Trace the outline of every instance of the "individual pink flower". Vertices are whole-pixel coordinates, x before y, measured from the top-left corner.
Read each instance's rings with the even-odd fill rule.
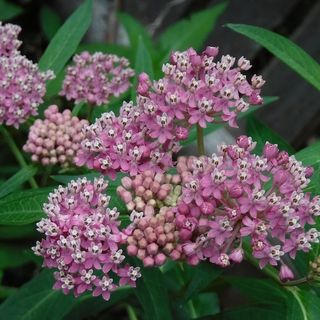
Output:
[[[98,52],[91,54],[86,51],[74,56],[73,61],[75,64],[67,68],[67,73],[63,83],[63,88],[60,94],[64,96],[69,100],[73,100],[77,103],[84,101],[94,105],[99,105],[108,103],[109,99],[113,96],[117,97],[126,91],[127,91],[130,86],[130,78],[134,76],[134,71],[129,66],[129,61],[125,58],[110,54],[105,54]]]
[[[286,265],[284,263],[282,266],[281,264],[279,276],[281,281],[285,282],[290,280],[294,279],[294,274],[290,268]]]
[[[76,297],[85,292],[92,292],[93,297],[101,295],[106,301],[110,298],[110,294],[117,288],[125,284],[134,286],[137,279],[141,276],[140,269],[131,267],[124,262],[125,258],[119,246],[125,242],[126,237],[120,230],[119,213],[116,208],[108,208],[110,197],[104,194],[108,184],[101,178],[96,179],[92,182],[80,178],[76,181],[72,181],[65,187],[60,186],[50,194],[48,203],[44,203],[44,211],[48,217],[42,219],[37,225],[39,232],[44,233],[45,237],[32,248],[35,254],[44,257],[43,266],[57,270],[53,273],[56,281],[53,288],[61,290],[66,294],[72,291]],[[117,285],[116,277],[120,278]]]
[[[67,109],[60,113],[56,105],[52,105],[44,111],[45,120],[37,119],[35,122],[30,128],[27,142],[22,149],[31,154],[31,159],[36,162],[39,162],[43,165],[53,165],[58,164],[64,167],[72,165],[74,157],[77,152],[84,137],[84,134],[82,130],[88,124],[87,120],[83,120],[71,115],[71,111]]]

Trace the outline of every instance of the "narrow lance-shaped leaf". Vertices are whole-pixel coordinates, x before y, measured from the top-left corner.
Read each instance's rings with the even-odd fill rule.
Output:
[[[185,293],[182,299],[186,302],[187,301],[191,298],[197,296],[201,290],[205,289],[210,283],[211,282],[222,274],[223,270],[222,268],[218,267],[215,266],[209,263],[201,263],[195,268],[194,269],[192,274],[192,278],[185,291]]]
[[[16,17],[22,13],[23,11],[22,7],[5,0],[0,0],[0,20],[5,21],[5,20],[9,20]]]
[[[242,24],[227,24],[227,27],[255,41],[264,47],[295,71],[316,88],[320,91],[320,64],[318,63],[300,47],[290,40],[281,35],[260,27]]]
[[[68,19],[57,32],[48,46],[45,52],[39,62],[39,66],[41,70],[52,70],[57,75],[63,68],[67,62],[73,54],[77,48],[82,38],[89,27],[91,22],[92,14],[92,0],[86,0]]]
[[[160,270],[155,268],[144,268],[142,273],[142,277],[137,282],[137,287],[134,291],[141,304],[144,310],[144,319],[149,320],[168,320],[173,319],[170,308],[169,299],[163,276]]]
[[[23,168],[14,175],[11,177],[6,181],[0,185],[0,198],[2,198],[19,188],[21,185],[27,181],[36,174],[37,170],[37,168],[33,166],[29,166],[25,168]]]
[[[136,75],[131,93],[131,98],[134,102],[136,97],[137,91],[136,93],[137,88],[138,78],[139,74],[143,72],[147,73],[152,80],[153,78],[153,69],[151,57],[149,52],[146,46],[145,45],[142,37],[140,37],[137,49],[135,65],[135,69]]]
[[[134,18],[126,13],[121,12],[123,13],[118,13],[118,17],[121,23],[125,29],[128,35],[129,40],[131,45],[131,50],[132,50],[137,53],[137,49],[139,45],[140,40],[138,39],[142,38],[145,45],[148,49],[148,50],[153,56],[155,49],[154,51],[154,46],[151,38],[146,28],[138,21]]]
[[[227,2],[222,2],[222,3],[194,14],[188,19],[182,20],[169,27],[166,31],[162,33],[159,39],[159,42],[161,46],[166,52],[177,50],[185,50],[191,47],[197,50],[201,49],[204,42],[208,36],[210,32],[212,32],[218,18],[223,13],[227,6]],[[167,58],[167,52],[165,57]]]
[[[252,137],[254,141],[258,142],[255,148],[255,153],[262,154],[263,149],[266,142],[267,141],[274,144],[278,145],[280,150],[286,151],[290,154],[294,154],[295,150],[279,135],[253,116],[249,116],[247,122],[247,130],[248,136]]]

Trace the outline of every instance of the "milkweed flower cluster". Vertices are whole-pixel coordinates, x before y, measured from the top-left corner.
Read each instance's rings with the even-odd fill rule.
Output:
[[[81,54],[75,55],[73,59],[74,65],[67,68],[67,73],[63,83],[63,88],[60,94],[66,97],[67,100],[74,100],[77,104],[81,101],[85,101],[91,104],[96,105],[106,104],[112,96],[117,97],[126,91],[127,91],[130,86],[130,78],[134,76],[134,71],[129,66],[129,61],[125,58],[110,54],[105,54],[98,52],[91,55],[87,52],[82,52]]]
[[[127,227],[125,231],[128,236],[127,241],[127,251],[129,255],[136,256],[143,261],[144,266],[163,265],[169,257],[174,260],[181,259],[182,253],[182,249],[178,242],[179,233],[175,224],[175,207],[181,192],[181,179],[179,175],[174,175],[158,173],[156,174],[151,171],[146,171],[132,178],[126,177],[122,178],[122,183],[117,189],[118,194],[126,204],[127,208],[131,212],[130,219],[132,223]]]
[[[74,162],[79,166],[86,165],[89,169],[94,169],[114,179],[117,172],[122,171],[131,175],[135,175],[146,170],[152,170],[156,172],[161,172],[169,167],[173,165],[172,158],[172,153],[176,152],[180,149],[175,141],[165,141],[165,143],[160,139],[150,133],[151,128],[148,127],[148,123],[144,121],[141,112],[141,108],[134,106],[132,102],[128,103],[124,102],[120,110],[120,115],[116,117],[113,112],[106,112],[91,125],[84,128],[85,138]]]
[[[125,285],[135,286],[136,280],[141,276],[139,267],[135,267],[125,264],[125,257],[120,246],[125,240],[125,236],[119,229],[120,225],[118,208],[108,208],[110,197],[105,195],[107,184],[102,177],[91,182],[84,178],[69,182],[67,187],[59,186],[54,192],[49,194],[49,202],[44,205],[44,210],[48,217],[41,220],[37,225],[40,232],[45,234],[45,238],[37,242],[33,250],[38,255],[44,258],[43,266],[58,270],[54,273],[55,281],[54,289],[60,289],[66,294],[73,290],[75,297],[88,290],[95,297],[101,295],[106,300],[110,299],[110,294],[118,287]],[[116,278],[120,278],[117,285]]]
[[[12,24],[8,23],[3,25],[1,21],[0,22],[0,56],[10,56],[17,51],[20,46],[22,42],[18,40],[18,36],[21,31],[21,28],[17,25]]]
[[[24,122],[31,116],[37,115],[37,107],[43,102],[43,98],[46,92],[46,81],[53,78],[53,74],[51,71],[43,72],[39,71],[38,66],[21,54],[18,50],[21,43],[17,38],[20,31],[20,27],[12,24],[0,25],[0,125],[4,124],[18,128],[20,124]]]
[[[283,278],[291,279],[290,269],[284,263],[285,259],[294,259],[297,251],[310,251],[312,243],[319,243],[320,232],[314,228],[309,228],[307,232],[304,227],[315,223],[314,218],[320,215],[320,197],[311,198],[310,193],[303,193],[303,189],[308,185],[313,169],[303,167],[301,163],[292,156],[283,151],[279,151],[278,146],[266,142],[262,156],[253,155],[252,151],[255,145],[251,138],[240,136],[236,145],[221,145],[218,152],[211,157],[189,158],[183,158],[178,161],[177,168],[182,175],[184,185],[176,219],[177,226],[181,229],[179,237],[188,262],[195,265],[201,260],[208,259],[213,263],[225,267],[229,265],[231,261],[240,262],[243,258],[242,242],[244,237],[249,237],[251,243],[253,256],[258,259],[261,269],[268,264],[275,266],[280,264]]]
[[[39,162],[43,165],[54,165],[58,163],[64,168],[73,164],[74,157],[80,147],[80,144],[84,137],[82,130],[88,124],[88,120],[82,120],[72,115],[70,110],[64,110],[61,114],[55,104],[46,109],[44,113],[45,120],[37,119],[30,129],[28,139],[23,148],[24,150],[32,155],[31,159],[36,162]]]
[[[164,64],[162,69],[164,73],[164,77],[157,81],[151,82],[146,74],[142,74],[139,78],[139,83],[138,90],[139,94],[147,98],[147,104],[152,104],[154,111],[154,116],[149,120],[151,126],[152,122],[156,125],[156,116],[168,117],[168,122],[174,121],[178,121],[186,123],[190,125],[197,124],[203,128],[207,126],[207,123],[213,123],[228,122],[230,126],[236,127],[236,120],[238,113],[248,110],[249,104],[253,105],[262,104],[262,99],[260,95],[261,88],[265,82],[261,76],[254,75],[249,83],[246,77],[243,73],[251,68],[250,62],[242,56],[237,62],[234,57],[227,55],[222,56],[220,60],[216,60],[219,51],[217,47],[208,47],[199,55],[195,50],[191,48],[183,52],[174,52],[171,56],[170,63]]]

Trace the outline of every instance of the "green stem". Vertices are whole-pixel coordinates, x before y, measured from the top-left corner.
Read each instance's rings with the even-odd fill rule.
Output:
[[[204,140],[203,131],[202,126],[201,128],[199,124],[197,124],[197,140],[198,152],[199,156],[204,155],[205,153]]]
[[[11,135],[7,129],[6,129],[2,126],[0,126],[0,131],[4,138],[7,144],[11,150],[20,166],[23,168],[27,168],[27,164],[21,152],[17,146]],[[32,188],[38,188],[38,186],[34,178],[33,177],[29,179],[29,182]]]
[[[282,285],[286,287],[289,286],[296,286],[301,284],[308,283],[309,280],[308,277],[304,277],[296,280],[286,282],[282,284]]]
[[[126,307],[127,312],[128,314],[129,320],[138,320],[137,316],[134,309],[131,305],[127,304]]]
[[[42,177],[41,184],[42,186],[46,186],[48,179],[51,173],[52,169],[52,167],[54,166],[50,165],[45,167],[45,171]]]

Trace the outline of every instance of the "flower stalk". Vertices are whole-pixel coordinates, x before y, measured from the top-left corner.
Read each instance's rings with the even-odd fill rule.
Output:
[[[12,137],[8,130],[6,129],[2,126],[0,126],[0,131],[4,139],[15,157],[17,161],[22,168],[26,168],[28,166],[23,156]],[[34,189],[38,188],[38,187],[37,183],[33,177],[29,179],[29,182],[32,188]]]
[[[205,155],[204,137],[203,133],[203,129],[198,123],[197,125],[197,142],[198,152],[199,156],[204,155]]]

